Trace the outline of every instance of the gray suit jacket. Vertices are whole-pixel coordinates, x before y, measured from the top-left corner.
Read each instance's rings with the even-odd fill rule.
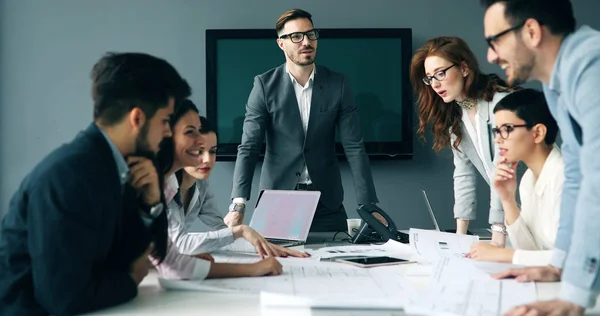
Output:
[[[321,193],[321,201],[328,209],[338,209],[343,201],[343,189],[335,151],[335,132],[337,127],[342,144],[353,175],[358,204],[378,203],[375,191],[367,155],[364,147],[357,109],[346,76],[316,65],[308,128],[306,134],[303,129],[298,104],[293,86],[284,64],[254,78],[254,85],[247,103],[241,144],[238,148],[238,153],[234,173],[232,197],[250,198],[253,173],[263,141],[266,140],[266,151],[260,181],[260,189],[294,189],[305,163],[313,184]]]
[[[494,95],[493,99],[489,102],[482,100],[478,100],[479,113],[478,117],[480,129],[478,137],[482,140],[483,154],[486,160],[482,160],[478,154],[473,140],[470,136],[466,127],[461,123],[461,130],[463,137],[459,147],[459,151],[452,147],[455,168],[454,173],[454,196],[455,200],[454,209],[454,217],[471,220],[476,218],[476,179],[477,171],[483,177],[490,187],[490,202],[489,223],[504,223],[504,214],[501,203],[493,187],[492,182],[494,180],[489,178],[485,170],[484,163],[494,175],[496,168],[496,163],[499,156],[498,146],[494,141],[494,137],[491,130],[495,125],[495,119],[493,111],[495,106],[507,93],[499,92]],[[451,134],[451,145],[456,138],[454,134]]]

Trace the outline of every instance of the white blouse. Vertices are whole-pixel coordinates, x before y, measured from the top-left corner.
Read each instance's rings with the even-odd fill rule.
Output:
[[[550,264],[559,221],[561,197],[564,179],[564,165],[560,149],[555,145],[546,160],[537,181],[531,170],[527,170],[521,180],[519,187],[521,202],[521,208],[520,215],[516,221],[507,227],[508,236],[515,251],[512,262],[516,264],[538,266]]]

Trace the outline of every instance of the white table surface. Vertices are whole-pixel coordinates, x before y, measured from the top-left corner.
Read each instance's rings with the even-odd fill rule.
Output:
[[[340,310],[324,309],[317,310],[308,308],[272,309],[261,309],[259,294],[202,292],[190,291],[171,291],[163,289],[158,283],[158,273],[153,269],[140,285],[137,297],[131,301],[111,308],[95,312],[89,315],[244,315],[248,316],[257,315],[281,315],[302,316],[309,315],[313,316],[328,315],[354,315],[358,316],[367,315],[407,315],[401,311],[363,310],[351,311],[347,309]],[[555,298],[560,288],[560,283],[536,283],[537,294],[538,300],[549,300]],[[415,285],[425,287],[429,281],[429,276],[408,276]],[[593,310],[588,311],[585,315],[600,315],[600,301]],[[402,265],[402,269],[414,269],[418,263]]]

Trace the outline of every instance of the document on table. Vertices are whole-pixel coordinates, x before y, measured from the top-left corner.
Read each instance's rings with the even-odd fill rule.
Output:
[[[318,249],[305,249],[316,260],[323,260],[344,257],[355,257],[366,256],[370,257],[379,256],[388,256],[407,260],[411,261],[415,261],[419,259],[418,256],[410,246],[390,239],[386,243],[379,245],[357,245],[339,246],[325,247]]]
[[[470,250],[472,245],[480,240],[478,236],[456,234],[436,231],[411,228],[409,231],[409,239],[410,245],[416,253],[422,257],[426,261],[432,262],[444,257],[456,257],[463,258]]]
[[[278,258],[284,268],[281,276],[254,277],[204,280],[200,281],[183,281],[158,279],[162,287],[169,289],[209,291],[216,289],[220,291],[234,291],[250,293],[263,293],[263,306],[289,304],[293,305],[299,302],[314,307],[349,308],[400,309],[414,299],[417,291],[413,288],[412,283],[404,278],[397,266],[390,266],[366,269],[342,265],[338,263],[324,262],[317,262],[305,259],[303,264],[298,263],[301,259],[285,260],[288,258]],[[276,301],[268,299],[278,295],[296,296],[295,300]]]
[[[405,310],[409,313],[439,314],[443,312],[455,315],[466,315],[491,316],[502,315],[511,308],[515,306],[532,302],[536,300],[535,283],[518,283],[514,280],[495,280],[486,273],[478,269],[473,265],[464,260],[450,257],[443,257],[436,264],[434,268],[433,282],[426,291],[422,292],[420,298],[414,301],[415,305],[408,305]]]

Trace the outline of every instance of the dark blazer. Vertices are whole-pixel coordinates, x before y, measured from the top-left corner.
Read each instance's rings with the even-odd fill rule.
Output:
[[[149,233],[141,220],[135,191],[127,184],[123,193],[115,161],[108,143],[95,124],[91,124],[87,129],[79,133],[73,141],[58,148],[40,162],[24,180],[10,202],[9,210],[2,222],[2,230],[0,234],[0,315],[59,315],[83,313],[125,302],[136,296],[138,287],[130,276],[131,263],[145,251],[150,241]]]
[[[291,79],[285,69],[284,64],[254,78],[254,85],[247,103],[241,144],[239,148],[234,173],[232,198],[239,197],[249,198],[254,170],[263,141],[266,140],[266,151],[260,181],[260,189],[294,189],[305,163],[314,186],[321,192],[321,201],[328,209],[339,209],[343,201],[343,189],[335,151],[335,133],[337,128],[353,175],[358,203],[363,204],[378,202],[375,191],[367,155],[364,147],[357,109],[347,80],[345,76],[321,66],[316,66],[308,128],[305,136],[303,128],[298,104]]]

